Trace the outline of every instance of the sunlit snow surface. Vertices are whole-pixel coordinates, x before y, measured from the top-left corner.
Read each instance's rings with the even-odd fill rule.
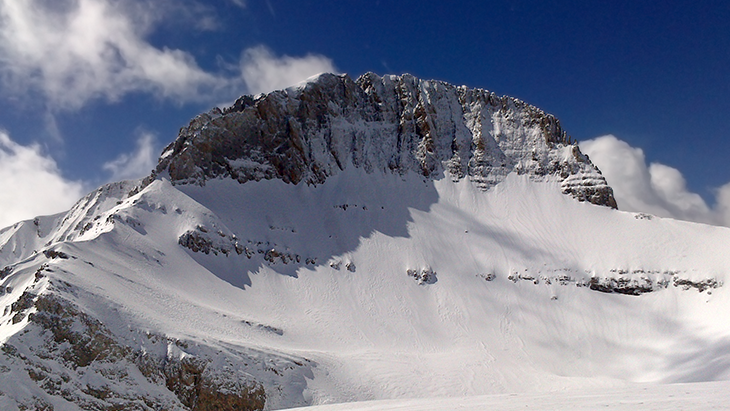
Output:
[[[526,410],[531,411],[565,410],[582,411],[604,410],[615,411],[659,411],[672,410],[695,411],[727,410],[730,403],[730,382],[711,382],[698,384],[641,385],[617,389],[566,391],[532,394],[509,394],[468,397],[386,400],[341,404],[324,405],[300,408],[295,411],[442,411],[446,410],[477,411],[491,410],[510,411]]]
[[[672,284],[674,277],[696,282],[712,279],[724,285],[730,265],[730,230],[619,211],[580,202],[560,193],[558,182],[531,182],[528,177],[513,175],[486,193],[467,181],[424,181],[421,177],[368,174],[351,168],[316,186],[286,184],[277,180],[241,184],[228,180],[209,180],[205,186],[173,186],[161,179],[124,201],[98,200],[105,205],[53,220],[57,226],[86,227],[82,232],[68,228],[60,237],[35,239],[27,224],[0,232],[4,245],[11,236],[14,246],[0,250],[0,266],[12,261],[19,268],[1,284],[14,290],[0,297],[1,307],[10,304],[29,286],[32,266],[42,255],[32,253],[47,241],[74,258],[52,261],[47,281],[61,280],[82,291],[69,296],[78,306],[106,321],[111,331],[124,336],[132,330],[147,330],[225,350],[250,350],[284,357],[311,365],[269,404],[273,407],[391,399],[428,399],[358,404],[332,409],[483,409],[487,405],[502,409],[560,409],[566,404],[579,410],[606,403],[606,409],[635,409],[636,401],[646,397],[646,409],[666,409],[662,398],[672,395],[685,409],[711,409],[727,399],[727,382],[677,386],[666,384],[730,380],[730,295],[727,285],[702,291]],[[587,287],[591,277],[645,278],[657,289],[639,296],[597,292]],[[201,233],[222,249],[236,242],[248,252],[200,253],[180,246],[179,237],[190,232]],[[25,323],[9,326],[9,316],[1,317],[2,340],[12,338]],[[707,408],[693,405],[709,395]],[[144,350],[144,340],[127,339]]]

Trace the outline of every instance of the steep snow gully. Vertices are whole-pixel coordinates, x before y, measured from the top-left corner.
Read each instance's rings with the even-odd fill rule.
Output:
[[[515,99],[414,77],[365,75],[357,80],[325,73],[298,86],[264,95],[242,97],[232,107],[198,115],[163,152],[157,169],[145,180],[109,184],[89,194],[68,212],[21,222],[0,230],[0,410],[253,410],[315,405],[318,409],[481,409],[488,407],[542,409],[572,404],[582,410],[604,405],[627,410],[639,400],[648,407],[699,404],[706,410],[726,405],[730,367],[730,295],[725,284],[730,266],[730,229],[618,211],[610,187],[550,115]],[[320,404],[369,401],[340,408]]]

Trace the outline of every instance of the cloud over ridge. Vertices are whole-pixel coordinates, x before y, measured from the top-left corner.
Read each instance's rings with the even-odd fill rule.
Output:
[[[243,54],[241,61],[241,75],[249,93],[255,94],[284,88],[295,84],[314,75],[326,72],[333,72],[337,71],[332,61],[325,56],[310,54],[300,57],[293,57],[285,55],[280,57],[275,56],[272,51],[263,46],[248,48]]]
[[[321,72],[337,72],[334,62],[326,56],[310,53],[300,56],[278,55],[263,44],[243,49],[238,61],[221,64],[217,72],[203,68],[189,51],[151,44],[149,37],[164,20],[190,19],[190,27],[196,30],[213,30],[217,24],[214,7],[195,0],[0,0],[0,85],[6,94],[43,102],[50,129],[60,136],[53,120],[54,113],[77,110],[95,101],[116,102],[131,93],[144,93],[177,103],[230,101],[244,93],[254,94],[287,87]],[[643,151],[611,135],[581,142],[581,147],[603,172],[615,192],[620,209],[712,224],[730,225],[730,182],[716,189],[715,203],[710,205],[699,195],[690,191],[681,172],[675,168],[659,163],[647,164]],[[82,183],[64,179],[53,158],[36,144],[22,145],[13,141],[7,133],[0,131],[0,185],[4,192],[15,190],[12,199],[0,192],[0,227],[8,222],[1,217],[20,215],[30,218],[18,210],[28,210],[40,214],[62,211],[53,207],[37,208],[40,204],[70,206],[83,192]],[[142,132],[133,152],[121,154],[102,166],[114,180],[140,177],[152,168],[156,159],[154,135]],[[45,187],[40,178],[50,182],[47,201],[37,197],[42,190],[30,193],[27,202],[17,198],[25,192],[14,181],[27,181],[29,186]],[[242,0],[225,0],[245,10],[247,1]],[[65,194],[54,191],[56,186],[65,189]],[[183,8],[188,11],[171,12]]]
[[[54,160],[42,151],[41,147],[36,144],[25,146],[14,142],[6,132],[0,131],[0,229],[21,220],[32,218],[38,215],[46,215],[67,210],[83,195],[86,189],[81,182],[69,180],[63,177]]]
[[[147,176],[156,165],[158,153],[154,134],[147,132],[140,132],[136,145],[136,149],[130,153],[122,153],[116,159],[107,162],[103,164],[102,168],[111,173],[110,181],[130,180]]]
[[[14,98],[43,108],[49,134],[62,141],[54,117],[62,112],[75,111],[94,103],[119,101],[131,93],[144,93],[178,104],[193,102],[207,104],[235,98],[245,93],[267,92],[294,84],[323,71],[336,71],[332,61],[324,56],[309,53],[301,57],[279,56],[263,45],[243,49],[239,61],[221,64],[218,71],[205,70],[189,51],[151,44],[150,37],[159,26],[171,21],[201,31],[216,30],[215,7],[196,0],[0,0],[0,83],[6,98]],[[84,183],[65,179],[53,158],[36,144],[21,145],[0,129],[0,227],[35,215],[59,212],[71,206],[85,191]],[[101,167],[113,180],[132,179],[148,174],[157,161],[156,143],[153,133],[140,133],[135,151],[121,154]],[[245,0],[227,0],[245,10]]]
[[[0,0],[0,79],[5,89],[24,96],[30,90],[43,96],[54,111],[78,109],[96,98],[114,102],[133,92],[147,93],[177,102],[210,101],[236,97],[244,92],[257,93],[285,87],[324,71],[336,71],[331,60],[321,55],[308,54],[302,57],[277,56],[263,45],[244,49],[240,61],[216,72],[207,71],[198,64],[194,55],[184,50],[155,46],[148,41],[149,36],[164,17],[172,14],[169,8],[185,7],[181,4],[140,0],[119,1],[111,0],[60,0],[52,2],[45,0]],[[200,17],[190,24],[199,30],[207,30],[216,24],[205,6],[188,0],[181,2],[200,10]]]
[[[716,201],[713,207],[709,206],[699,194],[689,191],[684,177],[680,171],[675,168],[656,162],[647,165],[643,150],[632,146],[612,135],[607,135],[580,142],[580,147],[600,169],[613,190],[620,210],[650,213],[659,216],[704,223],[730,226],[730,182],[716,190]]]

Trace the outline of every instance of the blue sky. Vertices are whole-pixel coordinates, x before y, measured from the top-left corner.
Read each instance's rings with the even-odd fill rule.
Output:
[[[365,72],[408,74],[486,89],[525,100],[559,117],[568,133],[579,140],[616,189],[620,208],[718,224],[730,223],[730,146],[726,119],[730,109],[730,1],[467,1],[463,2],[395,1],[176,0],[0,0],[0,227],[22,218],[65,210],[82,194],[105,182],[144,175],[152,168],[158,153],[194,115],[244,94],[281,88],[325,69],[358,76]]]

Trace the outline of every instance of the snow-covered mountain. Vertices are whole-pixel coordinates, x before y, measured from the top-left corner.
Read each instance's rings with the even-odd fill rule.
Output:
[[[618,211],[610,188],[595,167],[562,130],[556,118],[513,98],[411,77],[365,75],[358,79],[325,74],[286,90],[238,100],[232,107],[197,116],[164,151],[155,172],[143,181],[109,184],[89,194],[68,212],[21,222],[0,232],[0,409],[111,410],[202,410],[275,409],[321,403],[404,398],[460,397],[509,393],[541,393],[570,389],[623,388],[632,384],[730,380],[730,294],[724,285],[730,269],[730,229]]]
[[[209,178],[226,177],[242,183],[264,179],[280,179],[288,183],[321,184],[329,177],[348,167],[362,168],[369,173],[394,173],[402,175],[412,172],[431,179],[449,178],[455,181],[466,177],[483,189],[494,186],[511,173],[530,176],[533,181],[541,181],[550,176],[560,181],[562,191],[580,200],[616,207],[612,191],[600,173],[564,132],[556,118],[535,107],[510,97],[499,97],[484,90],[453,86],[444,82],[420,80],[409,75],[380,77],[369,72],[354,81],[347,76],[323,74],[302,86],[254,98],[246,95],[225,111],[215,110],[195,118],[165,150],[156,171],[177,184],[203,184]]]

